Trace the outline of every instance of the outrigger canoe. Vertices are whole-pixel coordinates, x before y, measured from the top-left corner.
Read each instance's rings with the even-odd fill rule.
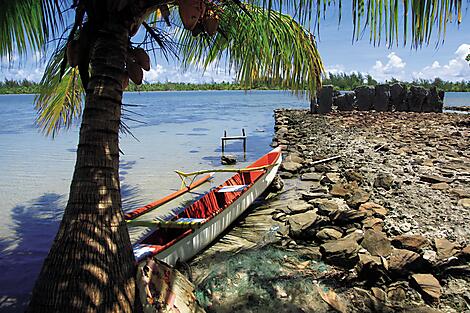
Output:
[[[213,177],[213,173],[206,175],[194,182],[171,194],[166,196],[165,197],[150,203],[144,206],[130,211],[124,214],[125,219],[129,221],[129,220],[133,220],[153,210],[170,201],[175,199],[199,186],[208,181]]]
[[[186,261],[190,259],[206,247],[213,241],[249,207],[268,187],[274,179],[282,160],[281,149],[277,147],[244,169],[237,170],[236,174],[217,187],[213,188],[196,201],[184,208],[177,214],[167,221],[155,221],[151,222],[154,229],[134,245],[134,254],[138,262],[153,256],[170,265],[174,265],[179,261]]]

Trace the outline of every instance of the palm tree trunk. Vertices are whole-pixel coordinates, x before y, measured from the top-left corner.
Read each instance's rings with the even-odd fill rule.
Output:
[[[87,89],[79,140],[76,163],[68,201],[60,227],[34,288],[28,312],[131,312],[134,306],[135,292],[135,263],[126,224],[122,214],[119,175],[119,132],[121,113],[122,89],[122,80],[127,52],[128,31],[124,25],[111,24],[100,27],[95,33],[96,39],[91,51],[91,78]]]

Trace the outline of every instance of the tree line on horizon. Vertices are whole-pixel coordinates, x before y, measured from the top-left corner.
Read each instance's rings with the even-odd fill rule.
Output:
[[[184,91],[207,90],[245,90],[244,86],[237,81],[229,82],[224,82],[198,83],[167,82],[145,83],[139,86],[131,82],[126,91],[133,92],[162,91]],[[348,91],[353,90],[357,87],[365,85],[375,86],[380,83],[369,74],[355,73],[336,73],[329,73],[322,81],[323,85],[333,85],[335,89]],[[393,78],[384,82],[390,84],[401,83],[407,86],[421,86],[427,88],[434,86],[447,92],[470,92],[470,80],[466,81],[464,80],[457,82],[447,81],[436,77],[434,80],[418,79],[411,81],[403,81]],[[6,79],[0,82],[0,94],[35,94],[39,92],[40,88],[39,83],[25,79],[21,80],[16,80]],[[276,90],[283,89],[281,85],[274,81],[261,81],[254,83],[251,89],[258,90]]]
[[[380,84],[382,84],[368,74],[356,73],[346,74],[348,73],[340,73],[336,74],[330,73],[323,79],[322,84],[325,85],[333,85],[335,89],[340,90],[350,91],[360,86],[366,85],[373,86]],[[466,81],[464,80],[457,82],[447,81],[440,78],[435,78],[434,80],[428,79],[416,79],[412,81],[401,81],[395,78],[385,81],[386,84],[390,84],[401,83],[408,87],[413,86],[420,86],[425,88],[429,88],[434,86],[446,92],[470,92],[470,80]]]

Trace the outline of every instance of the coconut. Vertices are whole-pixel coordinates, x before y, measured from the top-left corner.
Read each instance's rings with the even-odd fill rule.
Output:
[[[218,15],[212,10],[207,10],[203,20],[204,29],[207,34],[211,36],[215,35],[217,32],[220,21],[220,19]]]
[[[201,0],[179,0],[179,13],[182,21],[185,28],[189,30],[193,30],[200,18],[204,15],[206,7],[205,3]]]
[[[146,51],[144,49],[140,48],[137,48],[133,50],[133,56],[136,63],[142,67],[145,71],[149,71],[150,69],[150,58]]]
[[[170,19],[169,20],[170,15],[170,11],[168,5],[164,4],[166,5],[163,5],[159,6],[159,10],[161,14],[167,25],[167,26],[171,26]]]
[[[198,22],[191,32],[192,32],[192,36],[196,37],[200,34],[204,32],[204,27],[202,23],[200,22]]]
[[[128,60],[126,64],[129,77],[135,84],[140,85],[142,84],[143,78],[143,71],[140,65],[138,64],[133,60]]]
[[[79,60],[80,51],[79,42],[78,40],[73,40],[67,43],[67,50],[66,50],[68,62],[71,67],[75,67],[78,66]]]
[[[129,75],[126,73],[125,72],[124,77],[122,83],[122,90],[128,89],[127,88],[129,84]]]

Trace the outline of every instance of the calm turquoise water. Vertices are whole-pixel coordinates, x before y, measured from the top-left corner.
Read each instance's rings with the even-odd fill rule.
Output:
[[[268,152],[273,133],[273,109],[281,107],[308,108],[308,102],[283,92],[273,91],[259,91],[246,93],[237,91],[210,91],[205,92],[159,92],[126,94],[123,102],[139,106],[127,106],[125,114],[136,140],[132,136],[122,135],[121,142],[122,151],[120,174],[125,208],[133,208],[165,195],[177,189],[180,183],[173,170],[178,169],[189,171],[217,166],[220,155],[220,137],[225,129],[231,135],[238,135],[244,127],[249,137],[247,163]],[[21,311],[27,300],[43,260],[56,233],[65,203],[73,170],[78,134],[77,126],[63,132],[55,139],[45,138],[34,125],[35,112],[32,104],[34,95],[7,95],[0,97],[0,206],[0,288],[0,310],[7,312]],[[470,94],[446,94],[446,105],[470,105]],[[228,150],[241,156],[241,143],[229,144]]]
[[[470,93],[447,92],[445,96],[445,106],[470,106]]]
[[[247,163],[268,152],[273,133],[273,109],[281,107],[307,108],[308,103],[287,93],[268,91],[245,92],[233,91],[211,91],[207,92],[177,92],[131,93],[125,95],[124,103],[140,106],[127,106],[125,115],[136,139],[124,134],[121,139],[121,148],[123,152],[120,171],[125,209],[148,203],[179,188],[180,182],[173,169],[192,170],[217,167],[220,156],[220,138],[225,130],[231,135],[239,135],[243,127],[248,134]],[[17,311],[24,307],[42,263],[57,230],[66,200],[75,160],[78,131],[76,127],[62,133],[54,140],[44,137],[33,124],[35,116],[32,95],[0,95],[0,218],[0,300],[0,311]],[[228,150],[241,157],[242,144],[234,142],[228,146]],[[144,123],[134,122],[130,118]]]

